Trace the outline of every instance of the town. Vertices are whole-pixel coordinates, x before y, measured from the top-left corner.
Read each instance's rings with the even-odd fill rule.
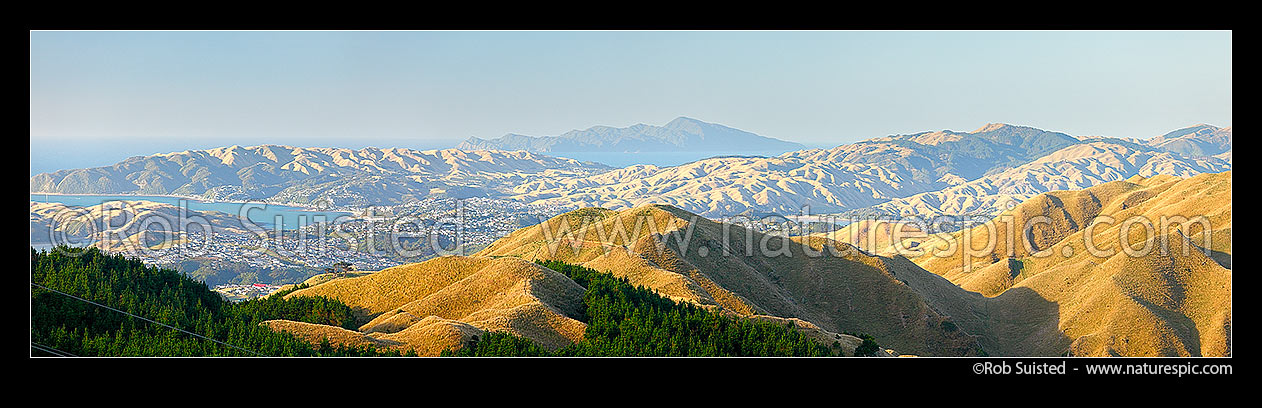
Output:
[[[217,285],[212,289],[230,301],[236,302],[258,298],[267,296],[280,290],[282,286],[256,283],[247,285],[237,284],[229,284]]]
[[[255,282],[233,281],[237,285],[260,283],[272,284],[297,283],[292,281],[273,282],[266,279],[269,270],[300,269],[312,275],[341,262],[350,263],[356,270],[375,271],[407,263],[420,262],[435,256],[473,253],[517,229],[532,225],[569,210],[562,207],[530,205],[512,201],[486,198],[428,198],[401,205],[368,207],[351,211],[356,215],[327,223],[308,225],[292,230],[274,230],[259,232],[191,230],[183,233],[184,238],[179,244],[139,248],[129,255],[138,257],[147,264],[158,266],[173,266],[192,259],[209,260],[211,264],[228,263],[257,270]]]

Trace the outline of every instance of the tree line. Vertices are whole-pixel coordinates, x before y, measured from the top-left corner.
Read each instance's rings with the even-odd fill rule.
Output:
[[[283,297],[299,287],[265,297],[237,303],[227,301],[204,284],[173,270],[148,266],[138,260],[104,253],[95,248],[60,247],[47,251],[31,251],[31,327],[32,355],[51,355],[41,347],[79,356],[404,356],[414,352],[382,351],[370,346],[331,345],[326,341],[312,345],[288,333],[274,331],[259,324],[263,321],[281,319],[355,329],[352,309],[338,300],[321,296]],[[804,335],[792,325],[723,316],[692,304],[672,301],[645,287],[632,285],[627,279],[580,266],[554,261],[538,262],[586,287],[578,318],[588,325],[581,341],[558,350],[548,351],[530,340],[502,332],[486,332],[458,350],[442,352],[446,356],[844,356],[840,343],[825,345]],[[861,336],[865,341],[855,355],[874,355],[879,348],[870,336]],[[131,316],[140,316],[196,334],[189,334]],[[90,302],[127,312],[114,311]]]
[[[288,333],[277,332],[260,325],[262,321],[280,319],[355,328],[351,307],[331,298],[312,295],[285,300],[282,294],[236,303],[228,302],[204,284],[173,270],[148,266],[138,260],[104,253],[95,248],[74,248],[63,246],[47,251],[31,251],[31,323],[31,343],[79,356],[397,356],[399,351],[382,352],[370,346],[312,345]],[[137,318],[132,314],[196,334],[192,335]],[[32,355],[51,355],[32,346]],[[88,301],[120,310],[124,313],[93,304]]]

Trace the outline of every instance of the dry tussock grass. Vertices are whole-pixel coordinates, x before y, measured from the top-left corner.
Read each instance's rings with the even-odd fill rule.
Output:
[[[380,348],[396,348],[405,345],[399,342],[379,339],[354,331],[334,326],[286,320],[270,320],[259,323],[274,331],[290,333],[311,344],[318,344],[326,338],[331,344],[338,344],[358,346],[372,346]]]
[[[287,296],[321,295],[339,299],[353,308],[367,321],[357,332],[340,333],[342,339],[352,333],[383,341],[393,341],[416,349],[420,355],[435,355],[447,347],[458,348],[472,336],[482,331],[507,331],[533,340],[548,348],[556,349],[582,339],[585,324],[573,319],[581,306],[583,288],[559,273],[518,258],[460,257],[443,257],[416,264],[406,265],[362,276],[329,280],[313,287],[297,291]]]
[[[474,273],[492,260],[488,258],[451,257],[441,257],[420,263],[397,266],[364,276],[333,280],[291,293],[287,297],[314,295],[336,298],[353,307],[361,319],[370,320],[380,314],[436,292]]]
[[[332,344],[363,346],[367,345],[376,347],[381,350],[394,350],[403,353],[414,351],[420,356],[437,356],[447,349],[457,349],[485,331],[466,323],[430,316],[396,333],[363,333],[332,326],[283,320],[266,321],[261,324],[273,330],[291,333],[312,344],[317,344],[326,339]]]
[[[1054,227],[1037,235],[1040,252],[1019,252],[1012,258],[1020,268],[1012,271],[1010,257],[996,254],[994,263],[980,261],[972,271],[967,271],[960,256],[943,259],[917,258],[917,263],[967,289],[991,297],[950,304],[938,298],[939,306],[959,314],[986,315],[986,319],[964,319],[966,327],[1004,354],[1059,354],[1067,350],[1077,355],[1169,356],[1220,356],[1229,353],[1231,271],[1221,261],[1230,257],[1231,171],[1182,179],[1173,177],[1134,178],[1105,184],[1076,192],[1050,192],[1013,210],[1019,217],[1041,211],[1053,215]],[[1199,224],[1184,224],[1161,232],[1159,220],[1162,216],[1191,216],[1204,215],[1213,227],[1208,232]],[[1124,220],[1141,215],[1156,224],[1150,235],[1141,226],[1122,234]],[[1090,236],[1094,247],[1114,254],[1098,258],[1086,249],[1087,226],[1094,224]],[[1166,254],[1156,250],[1139,257],[1127,256],[1122,245],[1135,249],[1168,247]],[[1228,240],[1212,242],[1210,257],[1198,249],[1205,235]],[[973,230],[985,234],[981,226]]]
[[[877,257],[861,254],[848,245],[814,236],[816,250],[827,244],[840,251],[852,250],[848,257],[807,257],[799,239],[771,237],[741,227],[720,224],[669,206],[649,205],[620,211],[599,210],[589,217],[559,216],[540,225],[520,230],[484,249],[476,255],[566,261],[627,278],[633,283],[651,288],[666,296],[746,317],[759,316],[798,319],[828,333],[848,331],[869,333],[877,337],[881,344],[915,354],[958,355],[974,350],[973,340],[960,333],[948,333],[940,327],[944,318],[929,309],[918,296],[884,269],[884,264]],[[757,248],[766,237],[772,250],[784,247],[789,256],[764,257]],[[669,234],[692,229],[691,239],[685,246]],[[749,253],[744,247],[747,238],[752,239],[755,250]],[[570,234],[563,234],[562,220],[568,220]],[[576,250],[570,247],[569,238],[581,243]],[[559,238],[561,242],[553,252],[548,246]]]
[[[478,272],[424,297],[415,300],[382,314],[360,327],[360,331],[392,333],[405,328],[426,317],[433,316],[465,322],[485,330],[503,330],[533,339],[548,347],[557,348],[581,339],[585,326],[573,318],[580,311],[583,288],[561,274],[517,258],[496,259]]]

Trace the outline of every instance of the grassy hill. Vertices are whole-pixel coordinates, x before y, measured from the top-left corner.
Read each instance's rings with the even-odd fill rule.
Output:
[[[559,273],[521,259],[453,256],[436,258],[425,262],[400,266],[361,276],[335,279],[289,293],[286,297],[325,296],[339,300],[351,306],[356,316],[359,335],[370,338],[355,341],[397,341],[415,346],[421,355],[434,355],[449,347],[457,348],[466,340],[484,331],[502,331],[529,338],[553,350],[580,340],[585,326],[575,319],[584,289]],[[299,333],[317,330],[332,330],[275,323],[277,328],[292,329]]]
[[[977,336],[992,353],[1011,355],[1054,355],[1068,352],[1077,355],[1172,356],[1221,356],[1230,354],[1231,294],[1231,171],[1184,178],[1169,177],[1133,178],[1079,190],[1046,193],[1025,202],[985,224],[949,235],[931,237],[920,246],[925,251],[913,260],[923,268],[960,286],[956,294],[941,286],[939,280],[924,274],[909,273],[913,286],[932,286],[945,292],[926,296],[935,307],[953,316],[960,327]]]
[[[538,225],[514,232],[475,255],[493,257],[518,257],[531,260],[556,260],[580,265],[628,279],[631,284],[648,287],[672,299],[737,316],[797,318],[833,333],[850,332],[871,334],[881,344],[903,353],[922,355],[968,355],[980,352],[974,340],[962,331],[947,329],[952,325],[895,276],[888,259],[863,254],[847,244],[818,237],[777,237],[727,224],[720,224],[670,206],[651,205],[619,211],[590,208],[566,213]],[[824,257],[810,255],[826,250]]]
[[[850,355],[858,348],[872,355],[891,355],[871,341],[827,331],[800,319],[760,316],[746,319],[718,309],[708,310],[687,302],[679,303],[611,274],[554,261],[540,265],[514,257],[446,257],[359,276],[315,280],[315,286],[297,288],[284,296],[288,301],[313,296],[334,298],[350,305],[357,322],[345,327],[284,320],[268,320],[263,325],[314,343],[325,341],[347,347],[368,347],[433,356],[446,353],[465,356],[549,355],[572,356],[798,356]]]

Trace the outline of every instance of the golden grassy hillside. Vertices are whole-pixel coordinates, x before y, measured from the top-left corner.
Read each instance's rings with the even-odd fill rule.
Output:
[[[362,333],[334,326],[286,320],[268,320],[259,324],[275,331],[281,331],[290,333],[309,343],[317,344],[326,339],[332,344],[341,344],[355,346],[369,345],[381,348],[399,348],[404,345],[398,342],[383,340],[371,337]]]
[[[301,285],[314,286],[336,279],[364,276],[370,274],[375,273],[375,271],[350,271],[352,272],[336,273],[326,273],[314,275],[301,283]]]
[[[327,338],[331,344],[338,344],[360,346],[371,345],[384,350],[396,350],[402,353],[412,350],[420,356],[436,356],[446,349],[456,350],[483,333],[484,331],[466,323],[433,316],[429,316],[401,331],[394,333],[364,333],[331,326],[283,320],[271,320],[260,323],[275,331],[289,332],[310,343],[317,344]]]
[[[463,257],[442,257],[420,263],[403,265],[385,269],[376,273],[358,277],[330,280],[312,287],[293,292],[288,297],[308,295],[316,295],[334,297],[354,308],[358,318],[367,321],[386,311],[431,294],[476,272],[487,265],[492,260]]]
[[[882,259],[860,253],[848,245],[820,237],[790,238],[763,234],[734,225],[717,223],[671,206],[650,205],[619,211],[590,208],[566,213],[535,226],[519,230],[487,247],[476,255],[490,257],[518,257],[530,260],[559,260],[626,277],[631,283],[652,288],[665,296],[746,317],[771,316],[802,319],[830,333],[851,332],[872,334],[881,345],[906,353],[925,355],[963,355],[976,352],[976,342],[964,333],[943,329],[944,318],[931,309],[917,294],[891,274]],[[811,256],[827,247],[833,252]]]
[[[1231,172],[1181,178],[1170,177],[1136,178],[1104,184],[1079,191],[1059,191],[1039,195],[982,226],[925,241],[926,253],[914,259],[915,263],[975,294],[936,295],[921,291],[935,307],[949,314],[994,353],[1014,355],[1054,355],[1069,351],[1076,355],[1173,356],[1219,356],[1229,354],[1231,294],[1230,288]],[[1044,214],[1046,221],[1034,228],[1024,228],[1025,220]],[[926,285],[934,279],[911,272],[914,285]],[[958,245],[964,241],[977,251],[967,257]],[[992,249],[986,241],[992,227],[997,238]],[[1005,224],[1017,226],[1011,238],[1004,235]],[[954,251],[943,251],[953,240],[957,246]],[[1148,230],[1142,220],[1149,220],[1152,230]],[[937,290],[951,292],[937,283]]]
[[[459,347],[464,339],[476,334],[471,328],[481,331],[505,331],[528,338],[547,348],[556,349],[582,339],[585,325],[571,317],[577,315],[584,289],[557,272],[518,258],[461,257],[437,257],[426,262],[400,266],[361,276],[334,279],[291,293],[286,297],[319,295],[335,298],[351,306],[364,324],[354,334],[381,340],[391,340],[416,348],[421,355],[435,355],[446,347]]]

